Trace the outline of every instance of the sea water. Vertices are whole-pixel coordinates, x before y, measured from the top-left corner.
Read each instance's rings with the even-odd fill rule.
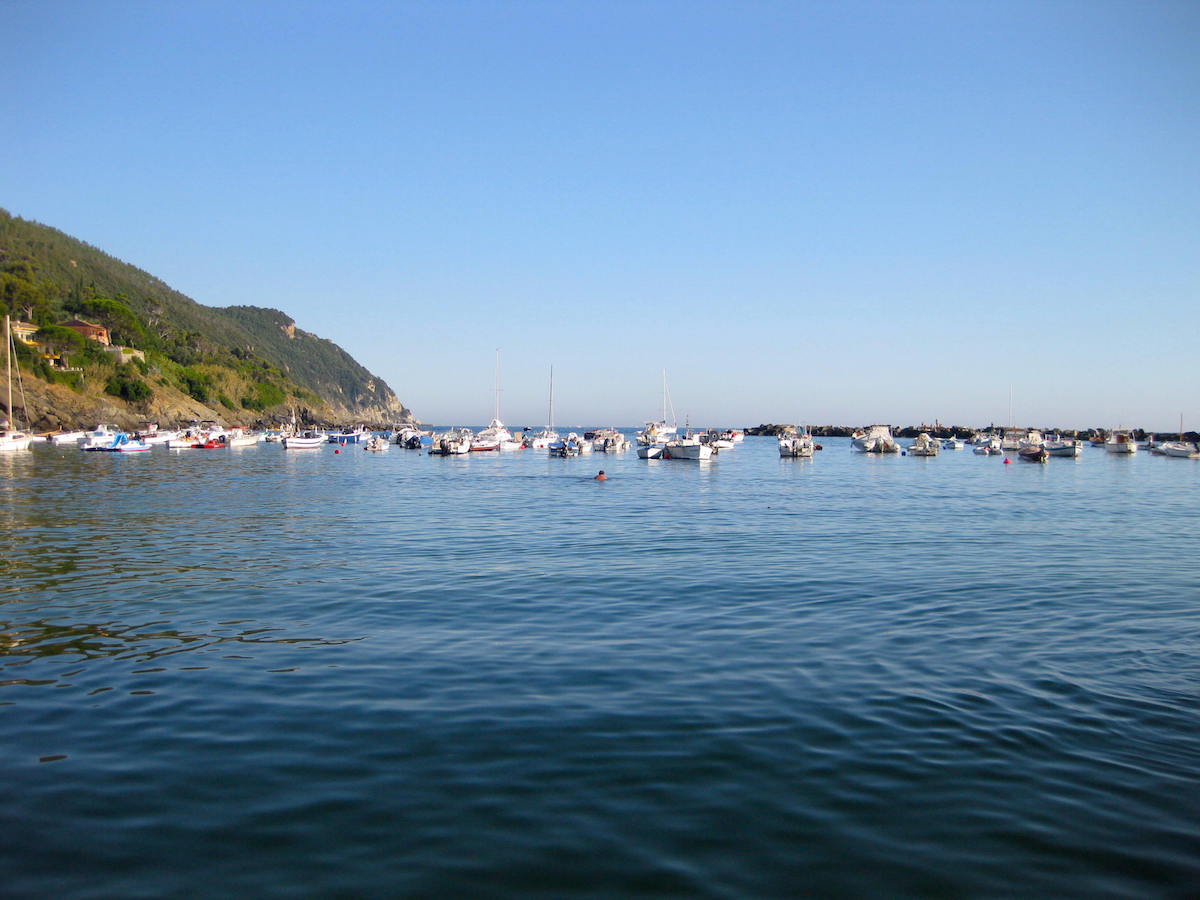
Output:
[[[945,450],[935,459],[866,456],[831,438],[813,460],[779,459],[773,439],[753,438],[707,462],[639,460],[634,452],[560,459],[535,451],[442,458],[397,448],[375,455],[353,447],[291,452],[270,444],[232,450],[99,454],[42,445],[0,459],[0,879],[0,895],[15,897],[377,896],[381,897],[1194,896],[1200,892],[1200,463],[1141,454],[1125,459],[1088,447],[1081,458],[1040,465]]]

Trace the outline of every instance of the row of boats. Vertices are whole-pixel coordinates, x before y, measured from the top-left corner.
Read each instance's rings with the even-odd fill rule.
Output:
[[[103,423],[90,431],[63,432],[39,437],[0,428],[0,450],[26,449],[35,440],[43,439],[56,445],[75,445],[88,452],[138,453],[159,445],[174,450],[210,450],[250,445],[262,442],[278,442],[288,450],[315,449],[333,444],[340,447],[359,445],[371,452],[384,452],[393,445],[441,456],[532,449],[563,457],[625,451],[632,443],[615,427],[562,435],[548,427],[536,432],[526,429],[514,434],[496,417],[481,431],[455,427],[435,435],[414,425],[399,426],[390,433],[375,433],[362,426],[343,430],[261,431],[203,423],[181,430],[163,430],[150,423],[132,434]],[[979,432],[965,441],[955,438],[940,440],[923,431],[907,445],[901,445],[887,425],[874,425],[851,434],[851,448],[857,452],[932,457],[944,450],[959,450],[969,446],[976,455],[1000,455],[1012,451],[1022,460],[1045,463],[1051,457],[1079,457],[1086,442],[1030,429],[1007,429],[1001,433]],[[693,432],[690,428],[680,429],[661,420],[648,423],[634,435],[639,459],[704,460],[743,441],[744,433],[734,430]],[[811,458],[821,447],[806,428],[791,428],[777,437],[780,457]],[[1138,452],[1139,444],[1130,431],[1118,430],[1091,443],[1111,453],[1128,455]],[[1169,457],[1200,459],[1200,451],[1194,443],[1182,441],[1182,432],[1178,441],[1145,443],[1148,452]]]
[[[1051,457],[1079,457],[1085,442],[1057,435],[1043,435],[1038,429],[1010,428],[1000,434],[978,432],[965,442],[954,438],[939,441],[922,431],[908,447],[902,447],[886,425],[874,425],[851,434],[852,449],[867,453],[906,453],[912,456],[936,456],[942,449],[959,450],[970,444],[977,455],[1001,455],[1007,451],[1016,452],[1019,458],[1033,462],[1046,462]],[[1092,445],[1103,447],[1107,452],[1126,455],[1136,453],[1140,445],[1129,430],[1115,430],[1105,438],[1091,441]],[[1194,443],[1182,441],[1182,431],[1179,440],[1172,442],[1151,442],[1147,446],[1151,453],[1180,458],[1200,459],[1200,451]],[[796,452],[798,443],[805,435],[785,434],[779,438],[780,456],[809,455]]]
[[[628,437],[616,428],[601,428],[589,431],[560,434],[549,426],[538,431],[525,430],[518,434],[510,432],[497,417],[486,428],[476,433],[466,428],[454,428],[436,435],[430,435],[413,428],[400,429],[395,435],[394,442],[410,449],[426,449],[430,455],[459,455],[477,452],[529,450],[545,451],[554,456],[569,457],[598,452],[612,453],[625,451],[632,445]],[[744,433],[735,430],[694,432],[688,429],[681,435],[677,427],[658,421],[649,423],[634,436],[639,459],[706,459],[723,449],[730,449],[744,438]]]

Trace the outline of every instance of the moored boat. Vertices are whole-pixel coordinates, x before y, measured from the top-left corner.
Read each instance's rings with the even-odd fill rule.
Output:
[[[1161,443],[1158,448],[1164,456],[1176,458],[1181,458],[1200,459],[1200,451],[1194,443],[1179,441]]]
[[[1042,444],[1049,456],[1056,457],[1077,457],[1081,455],[1084,441],[1068,439],[1057,435],[1053,435],[1048,438]]]
[[[7,408],[9,419],[0,424],[0,452],[28,450],[33,440],[33,436],[26,431],[12,429],[11,420],[13,413],[12,386],[12,358],[14,347],[10,317],[6,315],[5,320],[6,365],[7,381]]]
[[[1123,454],[1136,454],[1138,445],[1131,432],[1127,430],[1114,430],[1109,436],[1104,445],[1105,450],[1110,453]]]
[[[301,449],[319,449],[328,443],[327,435],[319,431],[311,429],[307,429],[295,434],[291,434],[282,438],[281,442],[284,449],[296,450]]]
[[[930,457],[937,456],[941,448],[940,443],[925,432],[921,432],[909,447],[907,451],[909,456],[926,457]]]
[[[1017,452],[1018,457],[1023,460],[1031,462],[1044,463],[1048,461],[1049,456],[1048,452],[1044,446],[1040,444],[1031,444],[1020,448]]]
[[[151,448],[149,444],[142,440],[130,437],[127,433],[119,431],[106,440],[101,439],[90,440],[81,447],[82,450],[94,452],[111,452],[128,453],[149,451]]]
[[[780,458],[812,458],[815,450],[815,444],[807,428],[802,429],[789,429],[780,434],[778,438],[778,450]]]
[[[688,429],[683,436],[678,436],[671,440],[668,440],[664,446],[662,458],[676,460],[708,460],[718,452],[711,445],[703,442]]]
[[[450,429],[450,430],[434,437],[428,452],[429,455],[451,456],[456,455],[464,455],[470,452],[474,438],[473,433],[468,429],[464,428]]]
[[[898,453],[901,448],[893,436],[890,427],[885,425],[873,425],[866,429],[859,429],[852,433],[851,438],[852,448],[861,452],[872,453]]]

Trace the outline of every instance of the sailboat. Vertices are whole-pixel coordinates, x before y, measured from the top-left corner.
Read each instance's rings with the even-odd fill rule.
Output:
[[[12,369],[13,341],[10,318],[6,314],[5,321],[6,362],[7,386],[7,406],[9,421],[0,424],[0,451],[13,451],[29,449],[33,437],[25,432],[13,430],[11,426],[11,421],[13,408],[12,395]]]
[[[511,432],[505,427],[500,418],[500,349],[496,350],[496,388],[495,415],[487,427],[476,435],[470,447],[471,452],[482,451],[508,451],[522,449],[524,445],[522,441],[515,439]]]
[[[559,440],[559,435],[553,426],[554,416],[553,371],[552,365],[550,369],[548,414],[547,427],[533,436],[530,445],[533,449],[547,450],[551,445]]]
[[[636,434],[637,442],[641,447],[660,446],[677,433],[678,429],[674,411],[671,405],[667,382],[666,371],[664,367],[662,374],[663,411],[661,419],[646,422],[644,428]],[[667,421],[668,408],[672,418],[669,425]]]
[[[1158,449],[1162,455],[1177,458],[1189,458],[1196,459],[1200,458],[1200,451],[1195,443],[1183,441],[1183,417],[1181,413],[1180,420],[1179,440],[1175,442],[1166,442],[1159,445]]]

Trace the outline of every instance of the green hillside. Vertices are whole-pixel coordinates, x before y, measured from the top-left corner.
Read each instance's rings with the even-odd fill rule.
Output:
[[[411,417],[390,388],[334,343],[298,329],[291,318],[279,310],[245,306],[218,308],[200,305],[149,274],[53,228],[24,220],[0,209],[0,312],[38,326],[34,348],[18,343],[18,356],[28,385],[46,406],[88,407],[83,398],[127,406],[129,415],[195,415],[244,421],[288,419],[294,409],[306,420],[331,423],[358,420],[384,424]],[[75,318],[107,328],[113,343],[141,351],[140,358],[124,360],[58,324]],[[59,409],[30,409],[27,419],[54,426],[65,420]],[[59,390],[37,391],[36,380]]]

